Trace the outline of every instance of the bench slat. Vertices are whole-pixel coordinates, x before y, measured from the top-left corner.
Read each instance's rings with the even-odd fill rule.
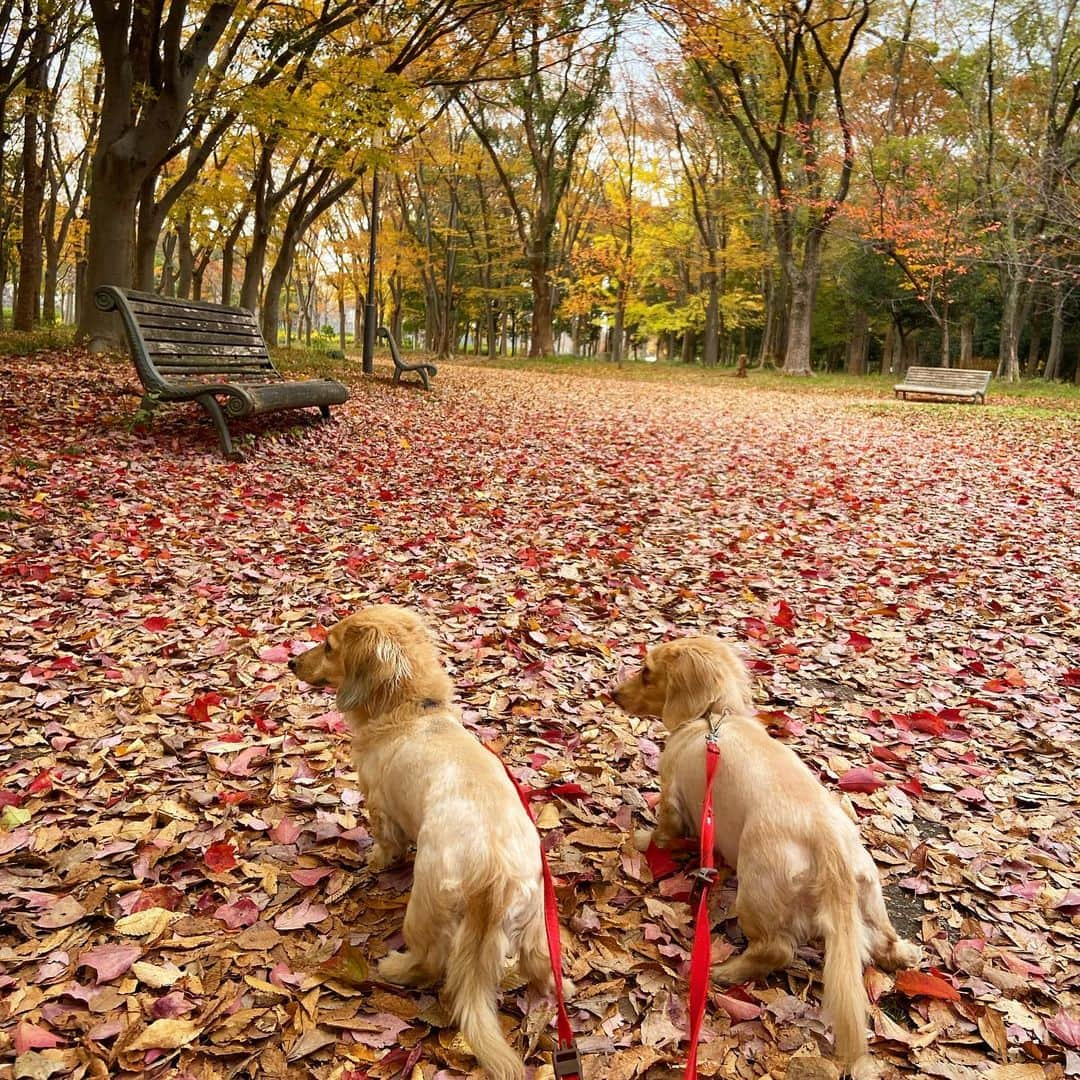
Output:
[[[228,369],[224,369],[217,365],[199,365],[193,364],[161,369],[163,373],[169,375],[177,381],[181,381],[188,376],[205,375],[216,376],[218,381],[228,381],[240,376],[252,376],[263,382],[275,382],[281,380],[281,376],[264,368],[254,368],[237,365]]]
[[[148,345],[159,343],[206,343],[228,345],[250,345],[263,348],[261,336],[254,332],[248,331],[230,333],[216,329],[208,329],[204,331],[181,330],[152,327],[143,329],[143,337]]]
[[[197,301],[137,292],[128,290],[126,297],[129,308],[135,311],[149,311],[168,312],[181,317],[209,317],[221,319],[241,321],[254,321],[253,313],[243,308],[229,307],[205,301]]]
[[[152,356],[165,357],[183,357],[190,356],[227,358],[232,357],[258,357],[270,365],[270,359],[264,347],[251,345],[220,345],[212,343],[197,343],[147,342],[148,351]]]
[[[155,309],[151,312],[139,314],[139,325],[144,331],[157,329],[200,330],[205,328],[217,332],[258,334],[261,340],[261,332],[253,320],[247,322],[216,315],[210,312],[196,318],[179,316]]]

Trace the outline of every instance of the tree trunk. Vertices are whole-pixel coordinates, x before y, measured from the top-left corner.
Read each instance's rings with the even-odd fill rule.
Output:
[[[358,348],[363,340],[363,324],[365,301],[365,297],[359,285],[357,284],[354,303],[354,331],[353,338],[354,350]]]
[[[1033,377],[1039,372],[1039,360],[1042,342],[1042,318],[1035,318],[1031,324],[1028,355],[1023,374],[1027,377]]]
[[[176,295],[183,299],[190,299],[194,273],[195,254],[192,246],[191,231],[191,215],[189,210],[183,217],[177,227],[177,239],[178,271]]]
[[[909,367],[918,364],[920,357],[920,334],[914,330],[901,337],[901,374],[905,373]]]
[[[87,213],[88,239],[83,273],[84,289],[90,289],[97,284],[126,284],[133,281],[134,265],[134,220],[138,196],[138,185],[119,169],[114,183],[110,183],[113,172],[110,155],[102,153],[96,155],[92,176],[92,195]],[[113,315],[98,310],[91,295],[80,295],[80,334],[88,337],[91,350],[97,351],[114,343],[120,328]]]
[[[1044,379],[1054,380],[1059,379],[1063,350],[1065,293],[1060,279],[1053,284],[1053,294],[1051,334],[1046,363],[1042,374]]]
[[[763,367],[768,365],[780,366],[786,343],[785,334],[788,300],[783,275],[767,270],[764,275],[763,288],[765,296],[766,315],[759,356],[759,365]]]
[[[529,357],[545,357],[554,355],[553,328],[554,302],[554,290],[548,276],[548,267],[542,256],[535,256],[530,262],[533,303],[531,323]]]
[[[47,326],[53,326],[57,321],[57,291],[63,238],[57,234],[57,226],[59,186],[56,180],[55,170],[57,166],[54,155],[47,143],[46,147],[47,167],[46,173],[50,178],[50,190],[43,223],[43,238],[45,257],[42,309],[42,323]]]
[[[892,317],[886,331],[885,341],[883,345],[882,372],[892,375],[896,375],[899,365],[898,337],[896,319]]]
[[[854,313],[852,330],[848,348],[847,365],[848,374],[859,375],[865,374],[869,349],[869,314],[864,310],[858,307]]]
[[[339,349],[344,356],[346,351],[346,307],[343,283],[337,288],[339,334]]]
[[[681,349],[681,359],[682,363],[687,364],[694,363],[696,351],[695,332],[688,327],[683,334]]]
[[[617,365],[621,366],[624,360],[625,334],[625,298],[622,294],[622,287],[620,284],[615,310],[614,324],[612,329],[611,350],[611,357]]]
[[[974,316],[969,312],[965,312],[961,320],[960,329],[960,344],[959,367],[963,369],[971,369],[973,362],[973,344],[975,325]]]
[[[33,36],[25,79],[24,124],[22,158],[23,183],[22,200],[22,234],[19,257],[19,285],[13,311],[12,325],[15,330],[31,330],[41,318],[41,282],[43,266],[43,250],[41,225],[45,186],[45,178],[39,151],[39,116],[48,87],[46,62],[51,40],[48,23],[41,14]],[[24,4],[26,18],[31,14],[29,4]]]
[[[222,255],[221,304],[231,307],[234,281],[235,249],[243,230],[247,215],[246,210],[239,218],[227,235],[223,244]]]
[[[158,286],[158,292],[165,296],[175,296],[175,274],[173,260],[173,255],[176,249],[177,237],[176,232],[168,232],[165,237],[162,246],[162,269],[160,282]]]
[[[42,323],[47,326],[55,325],[57,321],[57,295],[61,249],[60,243],[50,236],[55,226],[55,202],[50,208],[46,216],[45,263],[42,308]]]
[[[782,372],[788,375],[811,375],[811,338],[816,289],[816,269],[807,254],[807,265],[803,269],[792,272],[789,284],[791,300],[788,321],[787,341]]]
[[[246,257],[240,297],[240,306],[252,312],[257,311],[261,283],[269,242],[273,209],[269,195],[272,171],[271,167],[272,153],[270,149],[264,148],[255,180],[254,214],[252,240]]]
[[[486,321],[486,355],[490,358],[494,358],[496,354],[497,340],[497,312],[491,300],[486,301],[486,309],[485,313]]]
[[[719,281],[716,271],[708,271],[704,276],[704,282],[707,292],[703,347],[703,364],[707,367],[716,366],[719,360]],[[709,261],[714,261],[716,256],[712,255]]]
[[[134,286],[140,290],[150,292],[154,291],[156,253],[164,224],[164,215],[156,204],[156,188],[158,176],[156,171],[149,174],[140,186],[135,239],[135,267]]]
[[[950,322],[950,309],[947,297],[942,304],[941,333],[941,367],[947,369],[951,367],[951,345]]]
[[[1020,282],[1012,277],[1006,284],[1002,314],[997,377],[1011,383],[1020,379],[1019,349],[1021,300],[1020,293]]]

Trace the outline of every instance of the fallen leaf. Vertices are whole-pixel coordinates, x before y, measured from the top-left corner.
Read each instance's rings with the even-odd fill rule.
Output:
[[[273,925],[276,930],[298,930],[310,925],[322,922],[329,917],[329,910],[322,904],[305,898],[300,904],[279,914],[275,919]]]
[[[936,974],[931,974],[910,970],[902,970],[895,976],[895,986],[898,991],[910,997],[928,997],[943,1000],[960,1000],[960,995],[954,986]]]
[[[132,1040],[125,1045],[124,1049],[128,1051],[160,1049],[176,1049],[187,1045],[196,1039],[202,1033],[202,1026],[193,1021],[180,1019],[159,1019],[154,1021]]]
[[[112,981],[130,969],[132,965],[142,954],[142,948],[135,946],[105,944],[83,952],[79,957],[77,962],[78,966],[89,966],[95,971],[97,985]]]

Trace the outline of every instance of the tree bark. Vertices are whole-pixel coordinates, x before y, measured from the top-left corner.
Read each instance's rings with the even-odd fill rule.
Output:
[[[960,344],[959,367],[963,369],[971,369],[973,362],[973,344],[975,325],[974,316],[969,312],[965,312],[961,319],[960,330]]]
[[[1051,335],[1046,362],[1042,375],[1045,380],[1055,380],[1059,378],[1061,370],[1063,351],[1065,295],[1061,280],[1054,281],[1052,296],[1052,314]]]
[[[191,298],[194,274],[195,255],[192,244],[191,229],[191,214],[189,210],[177,225],[177,242],[178,270],[176,294],[180,298],[187,299]]]
[[[713,269],[704,274],[704,282],[707,293],[703,348],[703,362],[705,367],[712,367],[717,365],[719,358],[719,286],[718,275]],[[710,260],[715,257],[710,252]]]
[[[1028,355],[1023,374],[1028,377],[1033,377],[1038,373],[1042,339],[1042,321],[1039,316],[1031,321]]]
[[[684,331],[681,346],[681,362],[688,365],[694,361],[696,349],[695,334],[693,330],[688,328]]]
[[[763,278],[763,291],[765,296],[766,314],[758,362],[763,367],[770,365],[777,367],[781,365],[786,343],[786,329],[788,321],[788,296],[783,275],[766,269]]]
[[[854,312],[852,329],[848,347],[847,370],[849,374],[858,375],[864,374],[866,370],[869,348],[869,315],[864,309],[858,308]]]
[[[951,345],[950,322],[950,308],[948,297],[944,297],[942,307],[941,330],[941,367],[947,369],[951,367]]]
[[[157,207],[155,196],[157,180],[157,174],[154,170],[143,181],[139,190],[135,240],[135,268],[134,285],[138,290],[154,292],[156,256],[165,216]]]
[[[272,216],[277,204],[272,202],[270,192],[273,148],[264,146],[256,173],[254,185],[254,212],[252,238],[246,257],[239,302],[241,307],[253,312],[257,312],[262,275],[269,243]]]
[[[1021,303],[1020,290],[1020,282],[1011,274],[1006,284],[1002,314],[997,377],[1011,383],[1020,379],[1019,349]]]
[[[166,296],[175,296],[175,287],[176,279],[173,258],[176,249],[177,237],[176,232],[170,231],[165,235],[162,246],[162,264],[161,277],[157,289],[160,294]]]
[[[42,210],[44,203],[45,179],[39,147],[39,120],[48,86],[46,62],[51,41],[51,33],[43,15],[39,15],[39,21],[34,32],[25,81],[26,97],[24,109],[22,164],[23,178],[22,205],[22,238],[20,243],[18,288],[13,309],[12,327],[16,330],[31,330],[41,317],[41,283],[43,267]],[[32,17],[31,5],[27,1],[24,5],[24,18],[28,20]]]
[[[553,325],[554,303],[554,290],[548,275],[547,261],[542,254],[530,258],[530,274],[533,296],[533,304],[531,320],[529,356],[534,358],[554,355]]]
[[[817,268],[816,261],[807,250],[803,267],[789,269],[788,286],[790,293],[790,308],[788,322],[787,341],[782,372],[789,375],[812,375],[811,360],[812,328],[817,282]]]

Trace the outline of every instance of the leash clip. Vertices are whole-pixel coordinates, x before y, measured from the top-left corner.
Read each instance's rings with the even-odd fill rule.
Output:
[[[574,1078],[574,1080],[583,1080],[583,1068],[579,1051],[576,1044],[572,1042],[568,1045],[556,1048],[552,1059],[555,1078]]]
[[[702,892],[708,891],[718,881],[718,869],[714,867],[699,867],[687,874],[691,881],[691,894],[688,902],[693,904]]]

